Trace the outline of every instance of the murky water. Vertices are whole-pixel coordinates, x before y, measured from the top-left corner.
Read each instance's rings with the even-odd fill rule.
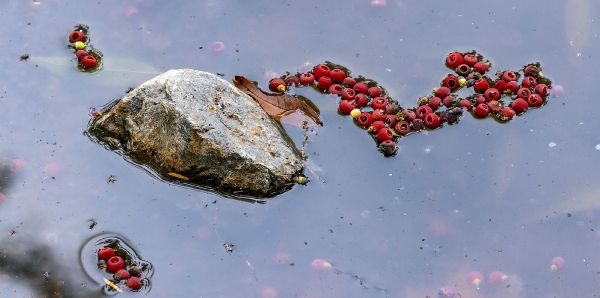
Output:
[[[0,291],[1,297],[37,297],[55,287],[77,292],[102,293],[103,280],[88,279],[96,257],[79,255],[85,242],[102,234],[119,235],[155,268],[148,297],[435,297],[442,286],[453,286],[462,297],[589,297],[599,294],[598,273],[600,187],[596,184],[600,160],[597,106],[598,27],[595,20],[600,8],[596,2],[579,0],[537,2],[514,1],[467,1],[430,4],[422,1],[389,1],[380,9],[367,0],[331,1],[206,1],[171,2],[143,0],[95,2],[40,0],[38,5],[29,1],[0,2],[0,159],[6,169],[0,184],[4,199],[0,206],[0,231],[2,247],[32,253],[29,275],[1,262]],[[418,97],[427,94],[449,72],[442,63],[449,52],[475,49],[494,63],[492,70],[518,69],[528,62],[541,62],[546,76],[566,89],[565,95],[551,98],[549,104],[504,124],[465,116],[459,124],[402,138],[397,157],[383,158],[368,135],[336,111],[337,100],[305,88],[297,91],[318,105],[325,125],[310,134],[307,150],[311,167],[325,182],[307,173],[312,182],[258,205],[162,182],[85,136],[89,109],[123,96],[125,91],[168,69],[191,68],[223,74],[226,79],[241,74],[266,86],[266,72],[293,72],[304,63],[330,61],[348,66],[354,73],[377,80],[402,106],[413,107]],[[91,43],[114,65],[90,76],[80,72],[63,57],[73,57],[66,37],[79,22],[90,26]],[[310,267],[313,259],[326,259],[335,267],[317,272]],[[500,285],[492,285],[487,276],[493,271],[502,271],[509,277]],[[478,289],[467,280],[470,271],[481,271],[485,278]],[[289,135],[301,145],[302,128],[286,125]],[[550,272],[551,261],[558,255],[566,260],[563,269]],[[22,171],[6,170],[14,158],[24,161]],[[211,43],[221,41],[226,49],[218,55],[211,53]],[[25,62],[18,58],[25,53],[32,57]],[[122,296],[142,295],[125,290]],[[235,245],[229,253],[223,243]],[[116,182],[106,182],[112,174]]]

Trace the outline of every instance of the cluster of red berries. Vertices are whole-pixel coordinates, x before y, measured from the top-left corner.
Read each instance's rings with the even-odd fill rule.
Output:
[[[87,27],[82,25],[78,25],[75,30],[70,33],[69,38],[69,42],[73,45],[69,46],[75,50],[75,55],[78,59],[79,63],[79,67],[84,70],[91,70],[96,69],[99,64],[102,55],[99,51],[95,50],[91,45],[88,45],[89,39],[87,35]]]
[[[113,273],[112,283],[116,285],[122,281],[125,281],[126,286],[134,291],[138,291],[141,287],[141,277],[143,273],[142,268],[130,264],[126,264],[123,257],[115,254],[117,253],[112,247],[104,247],[98,250],[98,269],[105,269],[111,273]]]
[[[400,137],[425,129],[437,129],[444,122],[451,124],[458,122],[465,108],[479,118],[484,118],[492,115],[501,121],[508,121],[516,115],[524,112],[530,107],[542,106],[548,95],[551,82],[542,76],[540,64],[527,64],[523,69],[524,78],[518,83],[521,72],[506,71],[498,72],[496,81],[485,76],[491,66],[490,61],[483,61],[483,57],[474,52],[464,53],[453,52],[447,56],[446,65],[457,73],[445,77],[439,87],[433,89],[433,95],[420,97],[417,108],[403,109],[397,102],[385,94],[385,90],[372,81],[368,81],[361,77],[355,79],[349,76],[340,68],[331,68],[324,64],[319,64],[310,72],[272,79],[269,83],[269,89],[278,92],[285,92],[288,85],[315,85],[321,92],[338,95],[341,99],[339,103],[339,113],[346,115],[351,115],[357,124],[370,132],[376,141],[380,150],[386,155],[393,155],[396,151],[396,143]],[[475,94],[461,99],[454,93],[464,87],[473,87]]]

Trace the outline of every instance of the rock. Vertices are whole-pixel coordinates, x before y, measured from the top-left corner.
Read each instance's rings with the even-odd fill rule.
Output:
[[[302,172],[302,161],[299,151],[277,122],[272,119],[254,100],[226,81],[210,73],[189,69],[168,71],[150,80],[133,90],[103,113],[101,117],[91,123],[90,132],[114,148],[120,142],[124,154],[128,155],[134,161],[148,166],[166,179],[182,175],[181,179],[189,178],[189,183],[212,186],[217,190],[230,193],[262,197],[273,196],[289,189],[293,184],[294,178]]]

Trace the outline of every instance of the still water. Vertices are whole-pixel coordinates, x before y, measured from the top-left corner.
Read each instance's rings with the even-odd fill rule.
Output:
[[[599,4],[591,0],[435,2],[390,0],[372,3],[368,0],[328,1],[127,1],[7,0],[0,3],[0,162],[3,166],[0,192],[5,195],[0,207],[0,235],[4,262],[0,263],[0,296],[5,297],[60,297],[50,292],[95,293],[102,297],[105,273],[95,268],[96,258],[89,242],[109,236],[123,240],[139,258],[152,264],[153,272],[143,293],[134,293],[124,287],[119,296],[184,297],[438,297],[441,288],[454,289],[463,297],[590,297],[600,294],[598,283],[600,238],[598,168],[600,161],[597,107],[598,29]],[[306,149],[310,167],[322,180],[307,172],[311,182],[262,203],[250,203],[160,180],[113,152],[91,141],[85,134],[91,109],[122,97],[126,90],[170,69],[190,68],[223,74],[225,80],[240,74],[266,87],[268,74],[294,72],[308,61],[317,64],[328,60],[346,66],[358,75],[377,80],[400,105],[413,108],[418,97],[429,94],[449,72],[443,61],[449,52],[477,50],[493,63],[492,71],[521,68],[529,62],[541,62],[544,74],[567,91],[563,95],[551,97],[548,104],[504,124],[465,115],[458,124],[402,138],[397,156],[387,158],[377,151],[370,136],[337,111],[337,99],[306,88],[294,90],[318,105],[324,125],[311,131]],[[78,71],[68,41],[69,34],[76,24],[89,25],[90,43],[104,54],[105,68],[91,75]],[[284,125],[296,144],[302,143],[302,127]],[[318,272],[310,266],[314,259],[324,259],[334,266]],[[488,277],[492,271],[502,271],[508,278],[496,286]],[[479,288],[468,281],[472,270],[484,274]],[[559,255],[566,261],[563,268],[551,272],[551,261]],[[219,40],[226,47],[222,53],[211,52],[211,45]],[[235,245],[230,253],[223,244]],[[20,166],[10,168],[16,158]]]

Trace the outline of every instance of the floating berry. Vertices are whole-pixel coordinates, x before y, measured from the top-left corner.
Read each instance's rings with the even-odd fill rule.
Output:
[[[471,67],[475,65],[478,61],[478,57],[473,54],[467,54],[463,56],[464,63]]]
[[[139,267],[135,266],[131,267],[130,267],[128,271],[132,277],[141,277],[142,271],[143,270]]]
[[[475,109],[475,113],[477,117],[483,118],[487,117],[489,113],[489,109],[488,105],[484,103],[481,103],[477,105]]]
[[[313,83],[314,83],[315,79],[313,74],[309,73],[304,73],[300,75],[300,84],[305,85],[309,85]]]
[[[381,95],[381,89],[378,87],[370,87],[367,92],[369,93],[372,98],[380,97]]]
[[[88,52],[84,50],[77,50],[75,54],[79,61],[81,61],[84,57],[88,55]]]
[[[490,282],[495,285],[498,285],[503,284],[501,283],[509,277],[503,273],[499,271],[493,271],[495,272],[491,272],[489,276]]]
[[[548,95],[548,88],[546,84],[538,84],[537,86],[536,84],[534,91],[541,96],[544,97]]]
[[[371,113],[367,112],[364,112],[360,114],[360,115],[357,119],[358,124],[364,127],[367,127],[371,125],[374,121],[373,117],[372,117]]]
[[[517,90],[516,95],[517,97],[527,99],[531,93],[530,89],[526,88],[519,88],[521,89]]]
[[[460,86],[463,87],[468,85],[468,83],[466,79],[467,78],[465,78],[462,76],[460,76],[458,80]]]
[[[512,109],[518,114],[523,112],[528,108],[528,104],[526,100],[522,98],[517,98],[516,101],[515,99],[511,105]]]
[[[386,119],[387,115],[387,113],[382,109],[375,109],[373,112],[373,118],[377,121],[382,121]]]
[[[350,114],[351,111],[356,108],[352,101],[345,100],[341,100],[339,104],[339,111],[343,114]]]
[[[472,109],[472,105],[470,101],[467,99],[463,99],[459,101],[458,106],[459,107],[464,108],[468,110],[470,110]]]
[[[350,113],[351,117],[355,119],[356,119],[361,115],[361,111],[360,110],[355,108],[356,109],[353,109]]]
[[[80,42],[84,42],[85,40],[85,35],[83,32],[79,31],[74,31],[70,34],[69,38],[69,42],[71,43]]]
[[[211,42],[210,49],[213,55],[219,55],[223,53],[225,49],[224,43],[220,41],[216,41],[212,43]]]
[[[396,115],[389,115],[389,113],[384,121],[384,124],[385,122],[386,126],[391,127],[393,128],[398,121],[398,118],[397,120]]]
[[[419,131],[423,129],[424,127],[424,123],[422,119],[415,119],[411,122],[412,126],[412,130],[415,131]]]
[[[506,83],[506,90],[508,90],[513,93],[516,93],[520,88],[517,82],[515,81],[510,81]]]
[[[495,87],[499,92],[503,93],[505,89],[506,91],[507,85],[506,81],[499,79],[501,80],[496,81],[494,85],[494,89]]]
[[[338,84],[342,83],[342,82],[345,77],[345,72],[339,69],[333,69],[332,71],[331,69],[329,76],[331,79],[333,83]]]
[[[391,140],[393,139],[393,135],[391,131],[386,127],[381,129],[377,132],[377,133],[376,137],[379,142],[382,142],[387,140]]]
[[[402,109],[397,105],[399,104],[393,103],[388,103],[388,104],[385,108],[386,113],[389,115],[396,115]]]
[[[141,287],[141,282],[139,278],[137,277],[132,277],[128,279],[126,283],[127,287],[129,287],[132,291],[136,291],[140,289]]]
[[[85,44],[83,42],[79,41],[78,41],[76,42],[75,43],[75,49],[77,50],[81,50],[85,48]]]
[[[530,94],[528,98],[527,97],[527,102],[529,107],[537,107],[542,105],[543,104],[543,100],[541,96],[538,94],[533,93],[535,94]]]
[[[453,91],[460,87],[459,80],[456,76],[452,75],[449,75],[443,80],[442,84],[443,86],[448,88]]]
[[[269,88],[271,91],[278,92],[285,92],[286,88],[286,85],[284,80],[280,78],[274,78],[269,81]]]
[[[330,78],[326,76],[323,76],[318,79],[318,81],[317,88],[323,91],[327,90],[332,84],[332,82]]]
[[[322,259],[315,259],[311,264],[313,270],[318,271],[322,271],[327,268],[332,268],[333,266],[328,262]]]
[[[437,97],[431,97],[428,102],[428,104],[431,108],[434,111],[438,109],[440,105],[441,101],[441,98],[436,96]]]
[[[455,105],[455,102],[454,97],[450,96],[446,96],[442,101],[446,108],[449,108]]]
[[[353,89],[347,88],[345,89],[343,89],[342,93],[341,91],[341,96],[342,100],[350,100],[354,99],[355,95],[356,95]]]
[[[347,87],[349,88],[353,88],[356,83],[354,79],[350,77],[343,78],[342,85]]]
[[[538,76],[541,72],[541,70],[538,66],[531,64],[527,66],[526,66],[524,70],[524,72],[525,76],[529,76],[538,77]]]
[[[395,151],[396,147],[396,143],[391,140],[385,140],[380,144],[379,149],[387,156],[392,155]]]
[[[501,102],[496,100],[493,100],[489,102],[488,101],[487,105],[491,113],[495,114],[500,112],[503,108],[503,106]]]
[[[456,112],[442,111],[439,116],[442,121],[446,121],[447,123],[452,124],[456,122],[458,118]]]
[[[473,65],[473,69],[479,73],[483,75],[484,74],[488,71],[489,67],[489,64],[484,62],[479,61]]]
[[[488,101],[494,101],[499,99],[501,95],[497,88],[490,88],[485,91],[484,96],[487,102]]]
[[[423,120],[424,124],[429,128],[435,129],[436,128],[441,124],[441,120],[439,116],[436,114],[432,112],[426,115]]]
[[[516,114],[516,112],[510,107],[504,107],[501,111],[502,120],[507,121],[512,119]]]
[[[463,55],[457,52],[453,52],[448,55],[446,61],[447,66],[452,69],[455,69],[459,66],[457,65],[463,64]]]
[[[526,76],[521,83],[522,87],[527,88],[533,88],[537,85],[537,81],[534,77],[530,76]]]
[[[467,76],[470,72],[471,71],[471,67],[469,65],[465,64],[460,64],[456,69],[456,73],[460,75],[461,76]]]
[[[106,261],[113,257],[115,254],[114,249],[110,247],[102,247],[98,252],[98,258]]]
[[[109,258],[107,262],[107,269],[112,272],[116,272],[119,270],[124,268],[125,266],[125,264],[122,258],[118,256],[114,256],[110,258]]]
[[[441,98],[443,98],[449,95],[451,92],[450,88],[443,86],[436,89],[434,89],[435,96]]]
[[[551,94],[558,97],[564,95],[565,91],[563,86],[561,85],[554,85],[548,90],[549,94]]]
[[[97,66],[97,63],[96,58],[90,55],[89,55],[82,57],[81,64],[82,68],[86,69],[93,68]]]
[[[374,97],[371,102],[371,107],[372,105],[373,109],[385,109],[388,103],[386,99],[387,98],[381,97]]]
[[[328,93],[337,95],[341,95],[343,90],[344,90],[342,86],[338,84],[332,84],[328,89]]]
[[[358,93],[359,93],[367,95],[368,93],[368,87],[366,83],[362,82],[359,82],[355,84],[353,88],[357,94]]]
[[[428,114],[432,112],[433,111],[432,108],[427,105],[423,105],[418,107],[415,113],[417,118],[422,119]]]
[[[516,81],[518,78],[516,74],[512,71],[508,70],[510,71],[505,71],[502,76],[502,79],[507,82],[514,81]]]
[[[564,267],[565,262],[563,258],[561,257],[556,257],[552,260],[551,267],[551,271],[556,271]]]
[[[365,94],[357,94],[355,93],[354,99],[356,103],[355,102],[356,107],[364,107],[368,105],[368,100]],[[353,88],[352,90],[354,90]]]
[[[489,84],[487,80],[484,78],[479,78],[475,83],[474,88],[475,92],[479,93],[483,93],[489,88]]]
[[[324,76],[329,77],[330,73],[330,71],[329,67],[323,64],[320,64],[314,67],[313,73],[315,78],[315,80],[319,80],[320,78]]]
[[[293,75],[289,76],[284,80],[284,81],[287,86],[294,85],[294,86],[298,86],[299,84],[299,78]]]
[[[468,282],[474,285],[475,285],[478,289],[483,280],[483,275],[479,272],[477,271],[473,271],[468,274],[468,279],[467,277]]]
[[[407,122],[411,122],[416,119],[417,119],[416,113],[414,111],[410,110],[403,110],[402,113],[404,117]]]
[[[410,124],[406,121],[400,121],[399,123],[398,121],[394,127],[395,132],[401,135],[405,135],[410,132]]]
[[[130,278],[131,277],[130,273],[127,270],[123,269],[119,269],[114,275],[114,277],[119,279],[120,280],[126,280]]]
[[[478,95],[480,96],[475,97],[475,102],[474,106],[475,105],[479,104],[484,103],[486,102],[486,98],[484,96]]]
[[[374,134],[378,133],[378,131],[386,127],[384,122],[382,121],[374,121],[369,128],[369,132],[373,133]]]

